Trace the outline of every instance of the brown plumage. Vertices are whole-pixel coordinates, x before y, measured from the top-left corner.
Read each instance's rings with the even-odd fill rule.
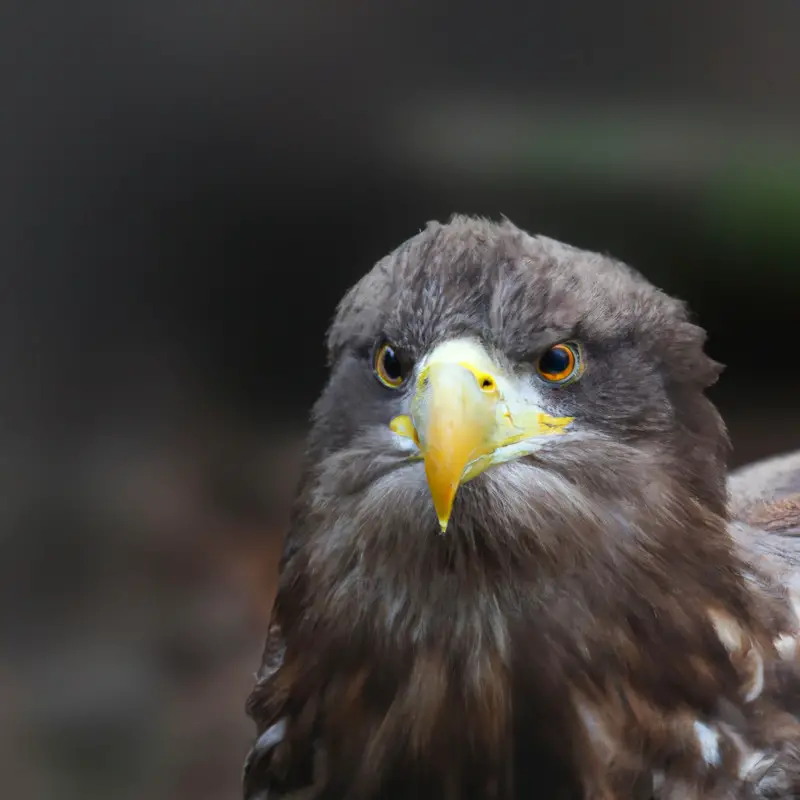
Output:
[[[721,369],[703,353],[704,331],[690,322],[683,306],[616,261],[522,232],[511,224],[457,217],[445,225],[432,224],[377,264],[343,299],[329,334],[330,380],[316,405],[262,667],[248,705],[258,735],[244,768],[246,800],[285,798],[560,798],[689,800],[693,798],[782,798],[800,795],[800,698],[794,653],[798,628],[793,581],[800,551],[789,534],[800,530],[800,458],[746,471],[732,481],[734,524],[729,519],[725,464],[729,448],[723,423],[703,393]]]

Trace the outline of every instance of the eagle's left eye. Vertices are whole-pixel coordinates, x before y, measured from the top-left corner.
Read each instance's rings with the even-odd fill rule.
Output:
[[[403,364],[395,349],[388,343],[384,343],[375,351],[374,366],[374,370],[377,377],[382,384],[390,388],[399,388],[405,380],[406,374]]]
[[[548,383],[562,385],[574,381],[579,377],[582,370],[581,355],[578,345],[571,343],[561,343],[555,345],[540,356],[536,366],[538,375]]]

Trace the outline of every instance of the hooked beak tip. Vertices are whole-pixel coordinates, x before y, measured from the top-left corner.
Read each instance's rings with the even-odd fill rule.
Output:
[[[433,502],[434,509],[443,534],[447,529],[455,499],[459,486],[460,474],[456,475],[456,471],[445,468],[451,466],[446,462],[442,464],[434,457],[429,456],[425,462],[428,483]]]

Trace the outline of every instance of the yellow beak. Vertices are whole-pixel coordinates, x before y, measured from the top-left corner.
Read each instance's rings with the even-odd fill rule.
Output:
[[[525,454],[525,448],[515,448],[513,452],[497,453],[500,448],[538,437],[562,433],[572,421],[573,417],[554,417],[546,413],[521,391],[515,391],[512,380],[503,378],[482,348],[473,342],[448,342],[435,350],[418,376],[416,392],[411,404],[411,414],[392,419],[391,427],[396,433],[414,438],[424,458],[427,481],[442,531],[446,530],[459,486],[491,466]]]

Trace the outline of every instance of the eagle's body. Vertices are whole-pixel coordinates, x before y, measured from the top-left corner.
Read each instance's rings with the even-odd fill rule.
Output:
[[[791,588],[800,552],[782,533],[800,522],[791,494],[800,488],[800,459],[771,468],[784,476],[779,484],[745,473],[732,507],[742,521],[730,523],[725,463],[728,447],[724,426],[702,391],[715,380],[720,368],[702,353],[703,332],[688,321],[684,308],[622,264],[502,225],[458,217],[445,226],[433,224],[382,261],[344,298],[330,332],[331,380],[317,403],[264,659],[249,706],[259,730],[245,773],[245,798],[553,798],[690,800],[694,798],[786,798],[800,795],[800,694],[793,653],[798,624]]]

